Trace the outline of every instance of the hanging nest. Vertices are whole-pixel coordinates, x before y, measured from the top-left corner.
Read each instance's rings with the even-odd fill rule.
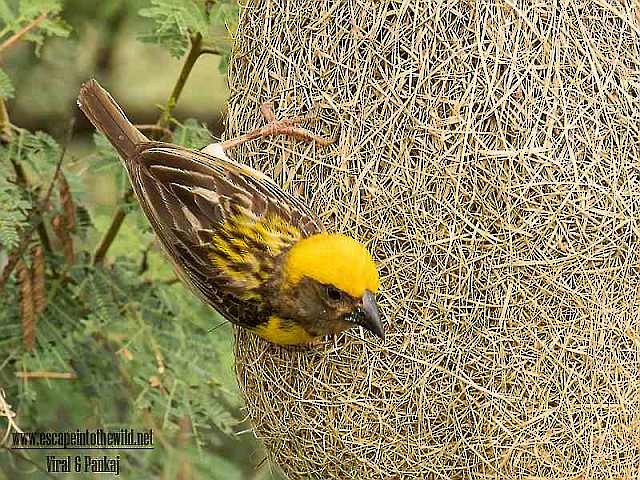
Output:
[[[384,342],[357,329],[310,349],[279,348],[240,331],[237,340],[237,373],[250,418],[269,455],[291,479],[637,479],[640,474],[640,348],[638,240],[640,233],[640,118],[640,31],[635,2],[534,2],[487,0],[468,2],[333,0],[254,0],[244,8],[230,65],[231,94],[227,135],[233,136],[265,123],[258,112],[261,101],[274,100],[278,117],[315,113],[318,121],[309,126],[318,134],[338,136],[335,145],[325,148],[282,137],[253,142],[238,150],[236,158],[271,175],[280,185],[306,199],[328,227],[366,241],[379,264],[382,283],[380,301],[388,332]]]

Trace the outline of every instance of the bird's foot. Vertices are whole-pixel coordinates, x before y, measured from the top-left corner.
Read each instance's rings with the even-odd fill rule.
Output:
[[[261,112],[268,124],[262,127],[257,128],[247,133],[220,143],[220,147],[225,151],[235,148],[253,139],[282,135],[289,136],[307,142],[313,142],[321,146],[327,146],[335,142],[336,138],[328,138],[320,136],[312,132],[305,128],[298,126],[302,122],[316,119],[315,115],[309,116],[307,115],[278,120],[273,110],[273,102],[266,102],[261,105]]]

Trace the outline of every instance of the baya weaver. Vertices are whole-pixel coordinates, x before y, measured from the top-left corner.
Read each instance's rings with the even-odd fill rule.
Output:
[[[316,215],[299,199],[283,190],[264,174],[228,158],[225,151],[251,139],[267,135],[287,134],[296,138],[324,143],[328,142],[295,125],[297,120],[276,120],[268,104],[264,104],[263,113],[270,124],[242,136],[195,151],[168,143],[152,141],[131,124],[115,101],[94,79],[82,86],[77,103],[96,128],[106,136],[122,158],[139,203],[182,280],[205,301],[232,323],[249,330],[271,342],[283,345],[308,343],[317,338],[361,326],[384,339],[384,330],[374,298],[380,284],[374,259],[361,243],[343,234],[326,232]]]

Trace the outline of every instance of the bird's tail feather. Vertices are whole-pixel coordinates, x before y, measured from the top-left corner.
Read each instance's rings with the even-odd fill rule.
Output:
[[[104,134],[126,163],[134,156],[138,144],[149,141],[126,117],[123,111],[107,91],[103,89],[96,80],[92,79],[82,85],[77,102],[79,107],[97,129]]]

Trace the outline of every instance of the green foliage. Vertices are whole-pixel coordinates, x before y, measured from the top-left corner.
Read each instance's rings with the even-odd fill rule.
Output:
[[[39,325],[39,346],[32,355],[19,355],[12,370],[36,371],[74,371],[79,379],[67,385],[45,387],[34,382],[16,385],[6,393],[15,401],[20,401],[22,426],[40,423],[48,430],[69,428],[55,418],[69,407],[55,398],[63,391],[67,402],[76,406],[69,423],[75,427],[107,426],[112,429],[122,428],[153,429],[155,434],[170,439],[171,447],[159,445],[151,453],[121,452],[129,478],[160,478],[166,469],[174,468],[166,458],[186,449],[189,455],[180,462],[193,463],[198,477],[211,478],[243,478],[243,468],[237,463],[220,458],[216,452],[223,446],[238,442],[229,436],[237,429],[241,418],[237,397],[229,394],[207,365],[221,362],[218,342],[186,317],[181,316],[162,300],[159,290],[170,289],[186,300],[191,294],[177,286],[169,287],[146,282],[137,275],[138,264],[129,258],[120,257],[110,266],[85,273],[86,267],[78,265],[69,272],[76,283],[58,289]],[[192,447],[176,445],[181,420],[187,418],[193,432]],[[225,467],[225,471],[206,470],[213,462]],[[204,314],[196,308],[188,316]],[[149,414],[157,420],[148,424]]]
[[[19,233],[28,227],[28,212],[33,208],[32,203],[36,201],[38,193],[19,185],[23,181],[17,177],[15,165],[20,165],[23,171],[27,165],[40,173],[43,177],[51,171],[60,154],[58,145],[49,135],[39,132],[33,134],[21,129],[17,129],[10,142],[0,148],[0,155],[2,156],[0,174],[0,245],[9,250],[15,247],[19,242]]]
[[[215,47],[222,57],[219,65],[219,69],[222,74],[227,72],[233,39],[238,26],[240,10],[237,1],[227,1],[225,2],[216,2],[210,10],[210,18],[215,25],[223,25],[228,33],[226,41],[216,42]]]
[[[151,0],[151,7],[142,9],[139,14],[153,20],[153,28],[139,36],[142,41],[156,43],[164,46],[176,57],[182,57],[188,50],[191,36],[195,34],[201,34],[206,47],[218,51],[223,57],[223,63],[225,70],[231,43],[229,36],[221,37],[218,32],[228,29],[232,35],[238,25],[239,7],[237,0],[219,0],[215,1],[195,0]]]
[[[116,176],[126,188],[126,175],[116,154],[105,139],[96,133],[91,151],[77,157],[67,153],[62,169],[70,189],[51,182],[63,148],[52,136],[11,126],[0,148],[0,272],[9,256],[19,255],[29,268],[35,263],[31,247],[49,245],[44,254],[46,307],[37,317],[35,347],[29,351],[25,346],[21,305],[35,300],[35,290],[26,297],[15,272],[0,289],[0,384],[17,414],[16,423],[26,431],[71,431],[98,428],[115,431],[120,428],[153,429],[156,441],[154,450],[114,452],[121,456],[123,478],[186,478],[241,479],[255,476],[255,464],[261,460],[256,444],[235,434],[246,427],[232,367],[232,331],[221,317],[175,281],[175,274],[165,256],[159,251],[147,223],[135,201],[113,207],[126,207],[127,217],[103,264],[93,262],[93,253],[111,223],[112,212],[91,202],[90,189],[105,178]],[[146,38],[171,49],[174,54],[183,54],[191,34],[201,33],[210,47],[215,44],[216,27],[233,24],[238,9],[234,1],[221,2],[151,0],[142,13],[156,23],[156,33]],[[61,0],[0,0],[1,38],[17,33],[46,12],[48,17],[22,37],[40,47],[47,36],[69,33],[60,17]],[[48,450],[20,452],[29,462],[0,449],[1,478],[40,478],[33,465],[46,466],[45,456],[57,453]],[[198,149],[212,142],[210,133],[194,119],[174,123],[173,142]],[[29,372],[73,373],[74,380],[19,380],[15,374]],[[42,228],[33,233],[28,250],[15,250],[27,230],[30,217],[42,219]],[[9,98],[14,94],[10,78],[0,69],[0,97]],[[42,199],[50,186],[55,187],[47,205],[42,209]],[[7,427],[0,416],[0,431]],[[108,3],[115,10],[117,1]],[[58,478],[77,478],[60,474]]]
[[[10,250],[14,248],[19,242],[19,232],[28,227],[28,211],[30,207],[30,202],[24,198],[20,189],[14,184],[10,183],[11,174],[6,173],[7,162],[3,159],[0,180],[0,248]]]
[[[35,44],[37,55],[45,39],[52,36],[67,37],[70,32],[70,28],[59,16],[62,6],[62,0],[22,0],[18,2],[5,0],[0,0],[0,38],[13,34],[35,22],[38,24],[28,32],[25,38]],[[45,19],[38,19],[42,15],[46,15]]]
[[[8,99],[9,98],[13,98],[15,90],[11,80],[4,70],[0,69],[0,98]]]
[[[45,12],[58,13],[61,8],[61,2],[58,0],[20,0],[19,5],[19,16],[25,19],[32,19]]]
[[[179,144],[194,149],[200,149],[212,143],[212,136],[205,126],[194,119],[188,119],[183,123],[176,122],[178,126],[174,133],[174,141]]]
[[[154,20],[154,30],[140,36],[140,40],[162,44],[176,57],[181,57],[188,51],[190,34],[199,33],[205,36],[209,28],[209,23],[203,3],[195,0],[151,0],[151,7],[140,10],[140,15]]]
[[[13,146],[15,157],[25,162],[42,176],[52,172],[61,154],[60,146],[49,134],[42,132],[31,133],[21,129],[18,135],[11,144]]]
[[[204,479],[215,467],[221,478],[243,478],[252,467],[229,456],[228,447],[244,451],[233,435],[239,429],[243,417],[229,362],[232,342],[230,329],[207,330],[223,321],[219,315],[205,306],[179,284],[168,284],[163,281],[174,276],[163,255],[155,250],[147,253],[149,266],[144,268],[141,262],[145,233],[136,229],[124,249],[130,254],[113,258],[107,266],[94,266],[91,262],[91,247],[76,239],[76,261],[68,265],[59,252],[46,256],[47,307],[38,320],[36,348],[31,352],[23,351],[20,312],[15,306],[19,297],[19,286],[15,281],[8,286],[10,293],[0,307],[0,365],[0,383],[20,411],[19,425],[29,430],[65,430],[79,428],[153,428],[156,434],[176,440],[181,434],[181,424],[188,420],[191,441],[166,451],[166,446],[156,445],[156,450],[140,455],[122,451],[123,467],[134,478],[158,478],[174,467],[167,463],[167,456],[174,456]],[[31,204],[27,192],[10,181],[12,174],[4,170],[0,190],[2,227],[0,233],[4,246],[10,248],[15,245]],[[60,146],[48,135],[22,132],[5,149],[5,156],[30,166],[30,170],[48,170],[59,154]],[[15,381],[15,371],[75,372],[77,379],[68,384]],[[179,139],[188,142],[208,141],[206,131],[193,120],[178,129]],[[92,227],[85,205],[75,209],[83,230]],[[69,406],[58,400],[62,392],[75,407],[72,416],[61,415]],[[44,452],[32,452],[31,459],[44,465]],[[53,212],[62,210],[54,201]]]
[[[96,132],[93,136],[94,143],[96,147],[95,156],[95,164],[98,168],[105,167],[120,167],[120,160],[116,151],[108,141],[104,135]]]

